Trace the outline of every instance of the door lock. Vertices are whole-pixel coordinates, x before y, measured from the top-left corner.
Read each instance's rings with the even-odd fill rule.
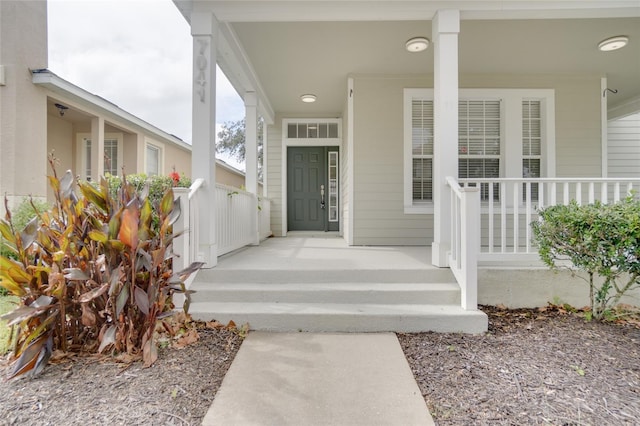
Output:
[[[325,203],[324,199],[325,193],[325,187],[326,186],[322,185],[320,187],[321,200],[321,204],[320,205],[321,209],[324,209],[325,207]]]

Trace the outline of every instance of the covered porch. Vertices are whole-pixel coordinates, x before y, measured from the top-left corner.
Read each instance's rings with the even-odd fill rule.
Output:
[[[198,205],[189,250],[212,270],[200,273],[202,295],[225,276],[244,273],[215,268],[221,257],[221,197],[217,196],[214,144],[216,62],[244,100],[246,109],[247,191],[257,205],[257,117],[264,118],[265,194],[268,200],[270,228],[274,236],[286,238],[294,227],[290,217],[307,211],[333,219],[348,252],[334,246],[336,263],[346,262],[359,246],[422,247],[423,263],[432,269],[418,278],[446,272],[459,293],[453,306],[473,317],[483,296],[481,262],[507,263],[518,268],[527,268],[537,258],[529,227],[537,208],[574,199],[585,203],[598,198],[612,203],[636,187],[639,175],[609,182],[607,119],[640,110],[640,87],[635,76],[640,70],[640,47],[629,40],[640,39],[640,10],[635,2],[500,2],[447,2],[446,10],[436,1],[344,1],[339,9],[322,0],[260,3],[174,0],[190,25],[194,41],[193,174],[202,184],[192,191]],[[277,271],[252,267],[251,259],[244,259],[245,267],[267,277],[256,284],[291,284],[284,277],[304,283],[307,276],[335,275],[332,279],[341,283],[380,284],[371,277],[394,276],[393,283],[403,284],[402,274],[381,260],[385,267],[360,282],[344,269],[295,267],[307,263],[294,255],[295,260]],[[307,163],[298,170],[290,165],[313,149],[333,157],[326,169],[329,181],[304,180],[304,173],[315,170]],[[259,216],[254,209],[243,229],[250,231],[246,244],[260,244]],[[628,46],[614,52],[598,47],[622,30]],[[247,293],[237,297],[238,309],[258,308]],[[296,247],[263,251],[276,258]],[[367,291],[356,294],[368,308],[379,304],[367,301]],[[294,198],[297,184],[309,198]],[[284,287],[282,296],[298,294],[296,288]],[[295,210],[299,201],[315,208]],[[419,319],[424,330],[438,329]],[[420,308],[430,307],[431,294]],[[528,283],[529,292],[536,292],[535,283]],[[334,194],[338,203],[324,202]]]

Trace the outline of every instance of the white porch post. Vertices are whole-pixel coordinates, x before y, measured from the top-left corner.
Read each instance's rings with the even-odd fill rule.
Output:
[[[94,117],[91,121],[91,179],[95,182],[100,182],[100,177],[104,175],[104,124],[104,118],[100,117]]]
[[[258,107],[257,97],[255,92],[246,92],[244,97],[245,109],[245,161],[246,165],[245,178],[245,185],[247,192],[254,194],[255,204],[253,214],[252,232],[254,236],[252,244],[259,245],[259,224],[257,199],[258,195],[258,154],[257,131],[257,105]]]
[[[434,209],[434,241],[432,247],[432,265],[440,267],[448,267],[448,255],[451,245],[451,207],[450,192],[446,186],[446,176],[458,177],[458,36],[460,25],[460,15],[458,10],[439,10],[434,17],[432,25],[432,36],[434,44],[434,161],[433,169]]]
[[[192,179],[202,178],[206,181],[199,194],[198,210],[199,222],[198,237],[199,245],[196,249],[197,260],[205,262],[207,268],[217,265],[216,215],[215,188],[216,179],[215,132],[216,114],[216,76],[218,24],[213,14],[204,12],[191,12],[191,32],[193,39],[193,76],[194,77],[192,100]]]

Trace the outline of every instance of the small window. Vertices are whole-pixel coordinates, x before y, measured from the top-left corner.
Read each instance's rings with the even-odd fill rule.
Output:
[[[150,144],[146,144],[146,162],[145,171],[148,176],[156,176],[160,174],[160,148]]]
[[[417,202],[432,201],[433,197],[432,189],[433,185],[433,129],[434,125],[433,116],[433,100],[412,100],[412,124],[411,128],[412,132],[412,193],[413,203]]]
[[[340,137],[338,123],[334,122],[306,121],[301,122],[291,122],[286,125],[286,134],[288,139],[336,139]]]

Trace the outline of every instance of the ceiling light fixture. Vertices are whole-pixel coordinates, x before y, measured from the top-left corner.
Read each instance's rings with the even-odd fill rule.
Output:
[[[405,47],[408,52],[414,53],[423,51],[427,49],[430,43],[429,39],[424,37],[415,37],[410,39],[405,43]]]
[[[604,40],[599,43],[598,47],[600,51],[610,51],[617,50],[624,47],[628,44],[629,40],[628,36],[615,36]]]
[[[316,95],[312,94],[304,94],[300,97],[302,101],[303,102],[308,103],[312,103],[316,101],[317,98]]]

